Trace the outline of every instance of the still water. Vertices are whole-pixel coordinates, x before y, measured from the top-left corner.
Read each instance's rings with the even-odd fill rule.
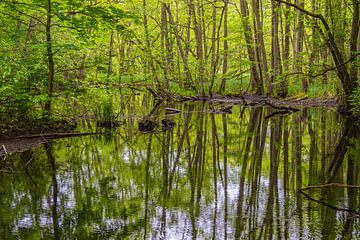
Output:
[[[131,104],[122,112],[126,124],[122,125],[110,135],[99,135],[55,140],[21,153],[13,154],[0,163],[0,239],[360,239],[360,173],[360,160],[359,129],[354,122],[345,120],[332,109],[303,109],[299,112],[289,115],[276,114],[277,110],[265,107],[258,108],[235,105],[227,115],[217,111],[222,106],[204,103],[172,105],[182,111],[176,115],[165,115],[164,106],[160,106],[154,111],[145,104],[139,112]],[[157,127],[154,131],[145,133],[138,130],[138,125],[141,120],[149,117],[175,123]],[[312,185],[311,189],[302,189]]]

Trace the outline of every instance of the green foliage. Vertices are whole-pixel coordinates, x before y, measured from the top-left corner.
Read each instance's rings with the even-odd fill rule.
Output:
[[[95,108],[95,117],[98,123],[99,122],[103,122],[110,123],[114,121],[116,116],[114,112],[113,105],[113,101],[110,99],[102,103],[100,103],[100,105]]]

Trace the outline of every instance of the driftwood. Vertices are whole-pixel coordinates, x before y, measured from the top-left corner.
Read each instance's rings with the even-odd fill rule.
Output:
[[[165,114],[169,115],[170,114],[177,114],[181,112],[180,110],[173,108],[165,108]]]
[[[263,102],[265,103],[265,104],[270,106],[271,107],[275,109],[282,110],[286,110],[290,112],[295,112],[300,111],[300,109],[289,106],[280,105],[276,105],[271,102],[267,100]]]

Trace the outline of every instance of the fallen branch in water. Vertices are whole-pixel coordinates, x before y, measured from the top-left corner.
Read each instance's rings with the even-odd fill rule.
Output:
[[[76,137],[92,135],[96,135],[111,134],[110,132],[103,132],[99,133],[54,133],[42,134],[28,135],[17,137],[17,139],[30,139],[35,138],[52,139],[61,138],[72,137]]]
[[[267,100],[266,99],[265,104],[270,106],[271,107],[275,109],[282,110],[286,110],[290,112],[296,112],[301,110],[293,107],[287,106],[283,106],[275,105],[269,101]]]
[[[360,185],[349,185],[337,183],[328,183],[330,184],[317,185],[309,186],[305,188],[300,189],[299,191],[304,191],[312,189],[322,188],[331,187],[348,188],[360,188]]]
[[[316,202],[332,209],[336,211],[348,212],[355,215],[356,217],[360,217],[360,213],[354,210],[346,208],[340,208],[327,203],[316,199],[311,197],[300,189],[300,193],[304,195],[305,197],[311,201]]]

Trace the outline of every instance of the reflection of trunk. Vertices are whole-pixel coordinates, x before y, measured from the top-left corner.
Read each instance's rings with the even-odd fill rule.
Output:
[[[144,224],[144,239],[147,239],[147,231],[148,219],[148,215],[149,193],[149,178],[150,172],[149,174],[150,168],[151,153],[152,139],[152,133],[150,133],[149,138],[147,152],[146,161],[145,172],[145,203]]]
[[[213,167],[213,181],[214,183],[213,190],[215,197],[214,217],[213,220],[213,234],[212,239],[215,240],[216,238],[216,227],[217,213],[218,201],[217,182],[217,164],[219,153],[219,148],[218,137],[215,119],[214,114],[211,114],[210,117],[211,117],[212,127],[212,147]]]
[[[301,115],[299,114],[295,114],[294,116],[293,114],[292,139],[292,171],[295,172],[295,176],[293,174],[293,179],[294,181],[294,177],[297,179],[292,183],[295,184],[297,190],[302,188],[302,137],[301,132],[302,134],[301,125]],[[297,217],[299,228],[299,236],[302,237],[303,231],[303,219],[302,208],[303,206],[302,197],[303,196],[297,195],[296,200],[296,205]]]
[[[204,132],[204,108],[205,106],[203,102],[199,111],[198,124],[196,136],[196,140],[193,158],[190,158],[188,164],[188,168],[190,180],[191,198],[191,202],[192,206],[190,211],[192,226],[193,234],[193,238],[196,239],[197,233],[196,223],[195,220],[198,216],[200,212],[200,202],[202,191],[202,185],[204,170],[205,158],[205,154],[206,145],[205,147],[206,139],[206,124]]]
[[[163,179],[163,190],[162,188],[164,198],[167,196],[170,191],[169,180],[169,161],[170,149],[171,132],[169,131],[165,131],[164,130],[162,140],[163,138],[162,147],[162,159],[163,165],[162,163]]]
[[[356,174],[359,170],[360,169],[356,166],[354,156],[350,153],[348,157],[347,172],[347,185],[356,185],[357,183],[356,178],[357,178]],[[342,234],[342,239],[353,239],[354,224],[354,218],[353,214],[350,213],[349,212],[345,222],[344,227]],[[347,188],[348,202],[349,209],[354,210],[356,209],[358,197],[357,192],[359,190],[351,188]]]
[[[296,188],[299,189],[302,187],[302,164],[301,160],[302,152],[301,129],[301,119],[300,121],[301,116],[297,114],[295,114],[294,116],[293,114],[292,144],[292,164],[293,170],[296,174]]]
[[[243,222],[242,224],[243,216],[243,206],[245,190],[245,179],[247,172],[247,165],[249,157],[251,146],[253,140],[255,127],[257,126],[260,120],[260,118],[262,110],[261,108],[254,108],[256,109],[251,109],[250,116],[248,131],[245,143],[245,146],[243,156],[242,168],[240,176],[239,187],[239,192],[237,206],[237,211],[235,231],[235,238],[238,239],[240,238],[243,230]]]
[[[222,115],[223,125],[223,133],[224,141],[223,146],[224,146],[223,150],[224,158],[224,226],[224,239],[227,239],[227,235],[228,213],[228,182],[227,163],[227,153],[228,145],[227,147],[228,142],[227,135],[228,137],[227,130],[227,121],[226,114],[224,114]]]
[[[176,151],[176,158],[175,158],[169,179],[169,189],[168,194],[170,197],[170,191],[171,193],[173,179],[180,160],[181,154],[186,136],[188,136],[188,130],[192,114],[193,107],[191,105],[188,110],[186,116],[186,118],[184,126],[183,134],[182,134],[178,144],[178,147]]]
[[[274,217],[274,203],[277,198],[278,200],[277,191],[277,186],[278,174],[280,155],[281,144],[282,128],[282,118],[276,118],[271,120],[271,125],[270,148],[270,175],[268,191],[268,198],[266,207],[265,220],[264,222],[265,226],[265,238],[269,239],[273,238],[274,226],[273,215]],[[279,231],[276,233],[281,234]]]
[[[356,120],[350,118],[345,120],[343,134],[335,150],[334,156],[327,171],[328,177],[327,183],[328,182],[332,182],[336,179],[343,164],[345,156],[349,148],[355,148],[355,144],[356,144],[353,140],[358,138],[360,134],[360,130],[358,125],[356,124]]]
[[[321,115],[321,177],[323,182],[325,181],[326,157],[327,153],[326,152],[326,115],[324,111]]]
[[[56,166],[55,157],[54,159],[52,144],[48,143],[44,145],[49,163],[51,168],[52,184],[52,189],[53,193],[52,200],[53,203],[52,208],[52,217],[54,232],[54,239],[60,239],[60,235],[59,222],[57,210],[58,194],[58,186],[56,176]]]
[[[309,113],[308,118],[308,130],[310,137],[310,144],[309,163],[309,185],[313,185],[315,181],[314,177],[316,176],[317,170],[317,165],[318,161],[317,160],[318,153],[317,142],[317,138],[316,140],[317,134],[316,129],[312,126],[313,124],[311,113]],[[313,125],[316,126],[316,124]]]

